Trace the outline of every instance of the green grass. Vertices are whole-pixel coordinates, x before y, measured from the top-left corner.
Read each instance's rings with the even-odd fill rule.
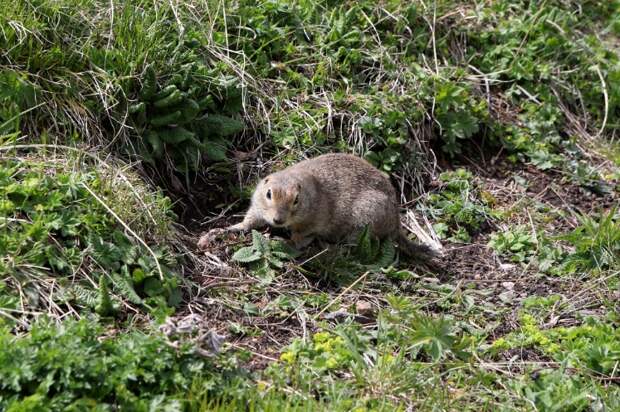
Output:
[[[617,210],[619,181],[617,140],[620,124],[619,2],[615,1],[472,1],[400,2],[266,1],[206,2],[57,0],[0,1],[0,250],[0,410],[23,411],[52,409],[378,411],[407,410],[526,410],[559,411],[619,409],[618,284],[620,230]],[[431,274],[399,258],[391,242],[378,242],[366,233],[353,245],[298,254],[264,234],[221,239],[210,255],[195,255],[196,219],[215,215],[233,199],[246,195],[258,176],[307,156],[330,151],[354,152],[391,174],[409,208],[423,214],[448,249],[443,269]],[[209,333],[226,334],[226,342],[214,356],[203,356]],[[199,315],[202,330],[183,333],[182,321],[189,312]],[[542,176],[543,191],[534,191]]]
[[[183,3],[172,6],[167,2],[111,3],[113,7],[103,10],[98,2],[65,0],[58,2],[20,1],[2,11],[2,47],[8,51],[0,62],[0,82],[5,90],[0,98],[1,116],[4,132],[26,131],[36,140],[63,142],[86,139],[94,143],[113,143],[121,153],[137,154],[145,161],[184,173],[224,161],[233,141],[229,137],[243,127],[234,117],[244,108],[247,122],[260,132],[247,147],[266,139],[274,150],[326,151],[333,147],[353,147],[383,169],[405,175],[419,188],[418,172],[428,169],[429,138],[437,134],[441,149],[450,154],[459,153],[469,138],[483,136],[510,149],[517,156],[545,168],[562,166],[562,153],[573,148],[576,136],[614,133],[617,123],[618,57],[593,34],[616,19],[616,4],[547,2],[539,11],[527,2],[501,2],[477,7],[471,2],[441,1],[434,8],[422,3],[387,2],[383,8],[369,3],[350,5],[266,2],[212,3]],[[577,128],[571,118],[587,116],[589,128]],[[172,101],[162,101],[163,92],[178,89]],[[230,172],[230,166],[218,166],[219,173]]]

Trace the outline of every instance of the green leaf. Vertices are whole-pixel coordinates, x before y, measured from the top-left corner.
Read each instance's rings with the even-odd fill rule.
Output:
[[[132,284],[129,280],[129,274],[125,265],[123,268],[123,272],[126,273],[127,277],[122,276],[116,273],[115,272],[112,276],[114,288],[116,290],[124,297],[134,304],[142,304],[142,300],[135,291]]]
[[[157,84],[156,81],[156,76],[154,68],[151,65],[146,68],[145,73],[143,81],[143,86],[140,92],[140,98],[144,100],[149,100],[155,93]]]
[[[369,257],[371,254],[371,238],[369,228],[367,225],[358,237],[357,246],[359,255],[365,257]]]
[[[204,121],[209,131],[218,136],[223,137],[227,137],[240,132],[244,129],[245,126],[243,122],[237,119],[217,114],[210,114]]]
[[[183,300],[183,296],[181,290],[177,288],[174,288],[171,292],[168,298],[168,305],[172,307],[178,307],[181,303]]]
[[[75,300],[78,304],[92,308],[93,308],[97,305],[98,297],[97,293],[80,285],[77,284],[70,287],[66,292],[66,297],[70,299]]]
[[[99,288],[96,307],[95,305],[95,310],[99,315],[104,316],[108,316],[113,315],[116,311],[115,307],[110,296],[106,280],[105,275],[101,275],[99,279]]]
[[[164,115],[153,117],[150,120],[151,125],[156,126],[163,126],[177,123],[181,119],[182,113],[180,110],[176,110],[176,111],[168,113]]]
[[[285,259],[290,259],[298,257],[301,253],[301,252],[292,247],[286,242],[278,240],[274,240],[270,242],[270,247],[272,255]]]
[[[261,256],[265,254],[269,248],[269,244],[267,239],[259,232],[255,230],[252,230],[252,245],[253,247]]]
[[[207,141],[204,146],[205,153],[209,159],[214,162],[223,161],[228,159],[226,152],[227,148],[225,144],[220,142],[214,141]]]
[[[195,138],[195,134],[192,132],[182,127],[176,127],[172,128],[169,128],[158,130],[158,135],[160,139],[167,143],[172,144],[178,144],[186,140],[191,138]]]
[[[144,293],[150,297],[159,296],[164,292],[164,290],[160,280],[155,277],[150,277],[145,280],[144,285]]]
[[[254,262],[261,259],[262,254],[256,250],[252,247],[242,247],[233,254],[232,260],[243,263],[247,263]]]
[[[373,265],[378,268],[386,268],[390,266],[394,262],[395,256],[395,250],[393,242],[389,239],[385,239],[382,243],[380,248],[379,255],[377,259]]]

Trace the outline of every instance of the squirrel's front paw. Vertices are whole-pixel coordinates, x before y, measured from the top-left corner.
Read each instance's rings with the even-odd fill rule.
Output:
[[[198,248],[202,250],[208,249],[218,235],[228,232],[226,228],[216,228],[210,230],[201,236],[197,244]]]

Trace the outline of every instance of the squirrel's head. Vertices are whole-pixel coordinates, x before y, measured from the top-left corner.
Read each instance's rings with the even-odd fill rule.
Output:
[[[308,186],[307,182],[302,179],[277,174],[273,174],[262,180],[257,187],[254,200],[259,202],[263,211],[263,217],[269,225],[276,227],[287,227],[302,219],[300,217],[305,215],[311,206],[311,196],[312,190]]]

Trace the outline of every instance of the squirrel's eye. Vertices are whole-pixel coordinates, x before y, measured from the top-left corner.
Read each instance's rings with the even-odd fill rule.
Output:
[[[267,199],[271,199],[272,195],[271,196],[271,191],[269,188],[266,194]]]

